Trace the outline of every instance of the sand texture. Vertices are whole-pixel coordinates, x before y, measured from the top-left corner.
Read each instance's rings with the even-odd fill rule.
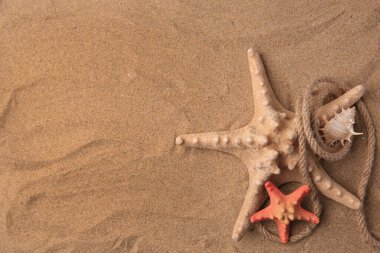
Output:
[[[245,166],[238,158],[223,153],[197,149],[178,150],[174,143],[175,136],[180,134],[231,129],[244,126],[252,117],[254,110],[246,50],[251,46],[261,53],[272,87],[280,102],[292,112],[307,84],[322,76],[338,77],[351,85],[365,84],[366,92],[364,96],[376,126],[380,128],[380,1],[367,1],[271,1],[235,0],[231,1],[139,0],[124,1],[52,0],[0,0],[0,253],[49,252],[103,253],[140,252],[377,252],[360,237],[354,211],[323,197],[324,209],[320,225],[311,236],[296,244],[284,245],[266,240],[255,228],[236,244],[230,236],[246,192],[248,176]],[[322,164],[331,176],[347,189],[355,193],[361,175],[366,139],[366,134],[356,137],[349,157],[342,161]],[[377,159],[367,201],[367,213],[371,230],[380,235],[380,170]],[[357,132],[364,131],[361,123],[354,126]],[[275,232],[272,222],[267,222],[268,227]],[[304,228],[301,221],[294,229]]]

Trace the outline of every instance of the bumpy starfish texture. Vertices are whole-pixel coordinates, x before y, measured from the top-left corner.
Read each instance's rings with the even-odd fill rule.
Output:
[[[289,231],[290,221],[299,220],[303,220],[312,222],[318,224],[320,219],[315,215],[307,211],[301,207],[301,202],[304,197],[312,190],[308,185],[304,185],[300,187],[295,191],[289,195],[285,195],[272,183],[268,181],[264,184],[270,198],[270,202],[269,206],[262,210],[252,215],[250,219],[252,223],[268,219],[274,220],[276,222],[278,229],[280,241],[283,243],[287,243],[289,239]]]
[[[178,146],[211,149],[228,153],[238,157],[244,162],[248,170],[249,178],[249,186],[232,234],[234,240],[240,240],[250,225],[249,218],[262,203],[263,199],[263,185],[272,175],[280,183],[285,183],[291,181],[302,181],[299,173],[294,173],[298,160],[298,153],[297,138],[299,131],[294,113],[283,107],[276,98],[267,78],[260,56],[252,49],[248,49],[248,57],[252,83],[254,103],[254,115],[252,120],[245,126],[241,128],[227,131],[187,134],[178,136],[174,141]],[[310,170],[317,189],[326,196],[353,209],[359,208],[360,202],[357,198],[334,181],[323,169],[312,155],[309,156]],[[321,107],[316,113],[319,120],[329,120],[339,110],[353,105],[363,94],[363,86],[357,86],[337,99]]]

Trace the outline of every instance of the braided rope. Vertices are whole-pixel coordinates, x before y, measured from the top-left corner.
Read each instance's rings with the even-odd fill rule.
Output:
[[[349,91],[349,86],[344,83],[331,78],[322,78],[317,80],[307,87],[303,100],[298,103],[296,107],[296,115],[299,128],[299,158],[298,167],[304,182],[312,187],[311,198],[313,212],[319,217],[323,209],[318,195],[318,193],[307,169],[307,152],[308,146],[313,153],[328,161],[336,161],[341,159],[346,156],[351,147],[351,142],[340,148],[331,148],[322,141],[322,138],[318,131],[313,129],[318,129],[318,122],[312,119],[313,114],[316,109],[324,104],[324,100],[330,96],[338,97],[344,92]],[[374,246],[380,248],[380,240],[370,233],[366,219],[364,209],[364,203],[369,179],[371,175],[374,162],[376,142],[375,128],[367,108],[363,101],[359,100],[356,106],[361,116],[368,134],[367,156],[365,162],[362,177],[358,189],[358,197],[361,202],[361,206],[356,215],[361,233],[365,240],[369,242]],[[315,228],[317,224],[307,224],[305,229],[289,238],[289,242],[296,242],[311,234]],[[260,232],[267,238],[273,241],[279,241],[278,236],[265,228],[262,223],[258,223],[257,226]]]

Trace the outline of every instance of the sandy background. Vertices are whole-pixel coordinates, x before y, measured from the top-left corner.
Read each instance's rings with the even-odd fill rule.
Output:
[[[376,125],[380,127],[380,1],[255,1],[251,0],[219,1],[154,0],[148,1],[0,0],[0,252],[300,252],[376,252],[360,238],[353,211],[322,197],[325,208],[321,223],[313,235],[297,244],[284,246],[268,241],[255,228],[238,243],[231,241],[231,233],[245,194],[248,176],[244,164],[233,156],[211,151],[190,149],[180,153],[174,146],[175,134],[227,129],[243,126],[252,118],[253,106],[246,49],[252,46],[262,54],[272,86],[282,104],[293,110],[297,99],[307,84],[322,75],[341,78],[351,84],[365,83],[367,90],[365,98]],[[351,157],[337,163],[324,165],[331,175],[344,186],[355,193],[360,174],[366,136],[356,138]],[[378,159],[368,198],[368,214],[372,230],[380,234],[380,172]]]

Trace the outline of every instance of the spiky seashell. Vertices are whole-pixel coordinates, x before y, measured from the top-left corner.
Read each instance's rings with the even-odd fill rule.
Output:
[[[355,109],[356,108],[352,107],[347,109],[342,109],[342,111],[329,120],[321,130],[326,143],[329,145],[333,145],[335,142],[340,141],[343,145],[345,140],[352,142],[351,141],[351,136],[356,135],[360,135],[364,133],[358,133],[354,131],[353,126],[355,122]]]

